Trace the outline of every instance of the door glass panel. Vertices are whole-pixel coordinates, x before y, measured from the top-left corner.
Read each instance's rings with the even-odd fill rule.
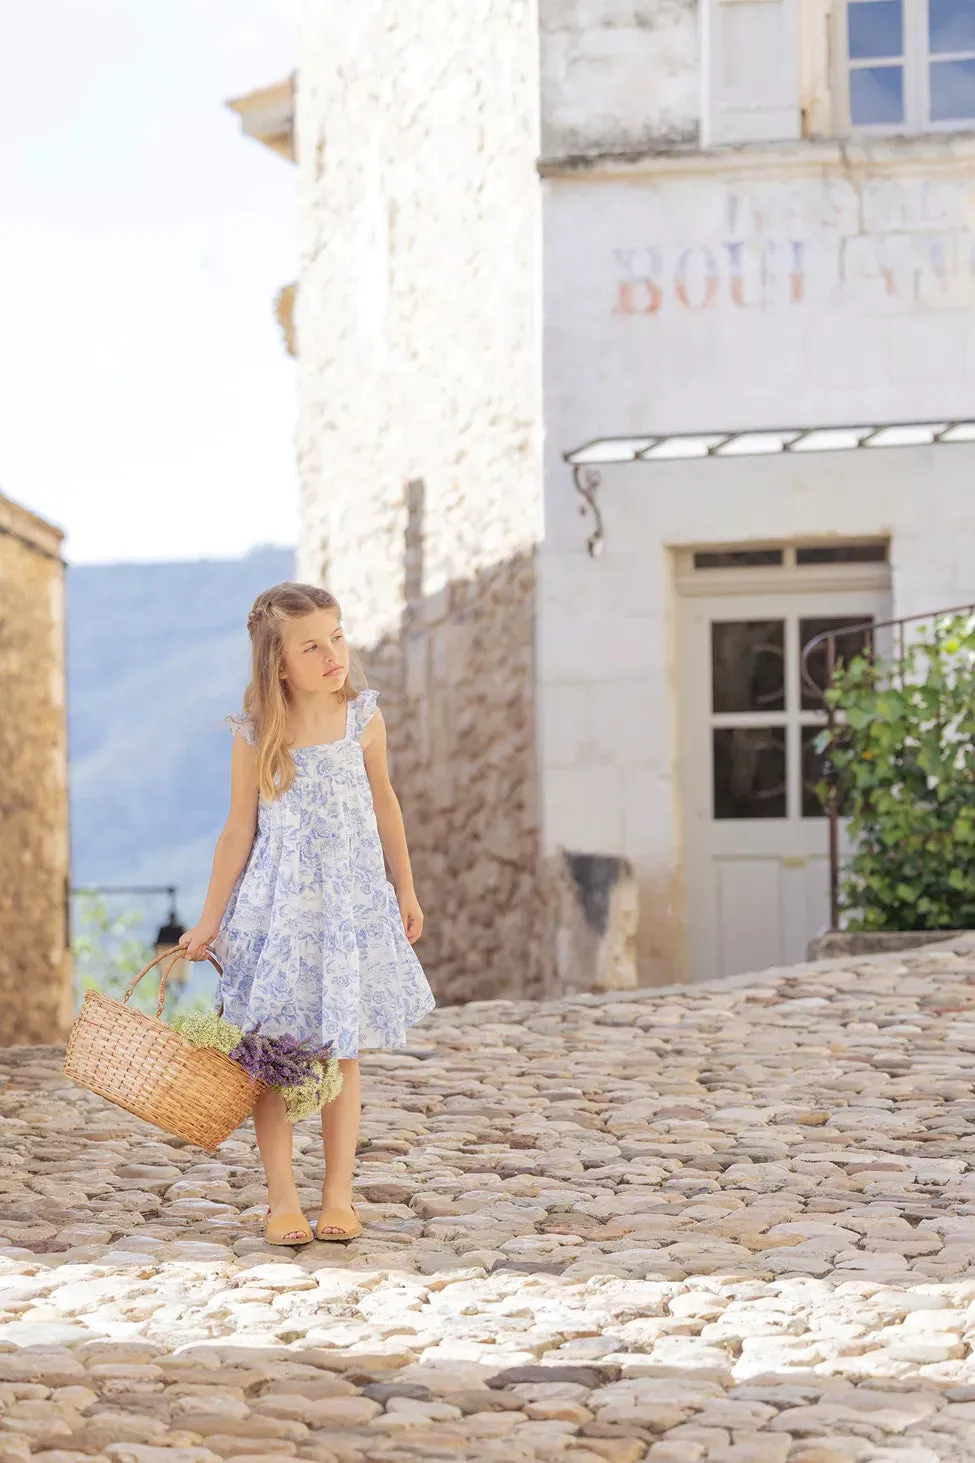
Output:
[[[785,709],[785,676],[784,665],[785,625],[783,620],[712,622],[712,706],[714,713],[761,712],[781,711]]]
[[[860,563],[886,563],[888,556],[888,545],[883,542],[872,543],[831,545],[812,545],[798,546],[796,550],[796,563],[800,566],[817,564]]]
[[[759,549],[695,552],[693,561],[695,569],[737,568],[779,566],[783,564],[783,549]]]
[[[784,819],[786,815],[786,727],[713,728],[713,769],[714,815],[716,819]]]
[[[825,817],[825,809],[816,790],[823,775],[823,756],[815,748],[815,740],[822,728],[814,727],[802,727],[801,733],[802,775],[802,818]]]
[[[802,777],[802,818],[825,818],[825,810],[816,790],[823,776],[824,756],[815,749],[815,739],[821,733],[822,727],[802,727],[801,733]],[[838,810],[841,817],[846,815],[848,804],[848,787],[846,778],[841,774],[837,787]]]
[[[831,632],[839,632],[853,626],[864,626],[855,633],[838,635],[835,643],[836,661],[847,663],[870,648],[873,637],[873,616],[849,616],[800,619],[799,625],[801,650],[819,635]],[[812,689],[803,677],[800,652],[800,703],[803,710],[823,711],[825,707],[823,693],[827,683],[828,641],[823,641],[809,656],[807,669],[816,689]]]

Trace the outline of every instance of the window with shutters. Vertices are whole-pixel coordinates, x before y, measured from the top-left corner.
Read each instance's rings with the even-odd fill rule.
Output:
[[[850,129],[857,132],[964,130],[975,126],[975,0],[845,0],[839,31],[845,66],[845,95]]]

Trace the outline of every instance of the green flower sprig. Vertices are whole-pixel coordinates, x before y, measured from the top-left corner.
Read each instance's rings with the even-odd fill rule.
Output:
[[[293,1123],[314,1115],[338,1096],[342,1085],[341,1071],[337,1060],[330,1058],[323,1061],[316,1060],[308,1063],[309,1075],[300,1083],[276,1088],[283,1096],[287,1119]],[[245,1041],[245,1032],[212,1009],[201,1012],[190,1012],[177,1016],[172,1025],[177,1032],[197,1048],[217,1050],[229,1058]]]

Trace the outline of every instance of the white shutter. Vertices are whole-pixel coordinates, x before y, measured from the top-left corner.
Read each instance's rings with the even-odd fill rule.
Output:
[[[702,69],[704,86],[702,139],[705,146],[714,145],[797,140],[801,134],[798,86],[798,0],[702,0]]]

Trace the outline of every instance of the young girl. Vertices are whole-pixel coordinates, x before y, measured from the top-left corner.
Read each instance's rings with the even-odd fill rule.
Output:
[[[201,960],[211,946],[223,965],[223,1016],[241,1029],[308,1039],[317,1047],[332,1041],[343,1078],[339,1096],[321,1110],[326,1177],[315,1235],[322,1240],[346,1241],[362,1232],[352,1198],[352,1179],[361,1107],[358,1050],[402,1046],[408,1029],[434,1007],[434,999],[413,949],[424,921],[414,888],[401,810],[387,773],[385,727],[374,690],[356,690],[350,679],[350,655],[334,597],[315,586],[285,583],[261,593],[248,619],[254,666],[242,716],[227,718],[234,732],[230,815],[217,844],[210,883],[200,921],[181,938],[189,960]],[[267,1238],[273,1244],[298,1245],[314,1238],[300,1206],[292,1169],[292,1132],[280,1093],[268,1090],[256,1105],[253,1118],[268,1185]]]

